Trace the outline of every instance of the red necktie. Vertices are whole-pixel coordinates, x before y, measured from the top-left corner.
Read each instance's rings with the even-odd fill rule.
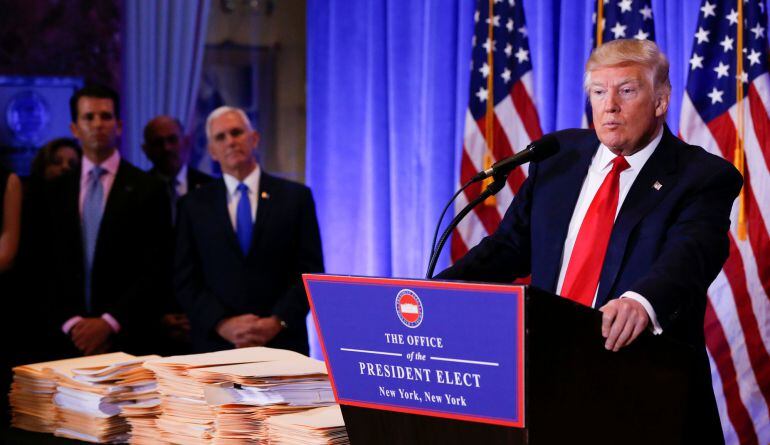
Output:
[[[583,220],[573,248],[562,287],[561,295],[591,307],[596,292],[602,267],[615,218],[619,197],[619,177],[621,172],[630,167],[624,157],[618,155],[612,162],[612,169],[605,178],[592,201]]]

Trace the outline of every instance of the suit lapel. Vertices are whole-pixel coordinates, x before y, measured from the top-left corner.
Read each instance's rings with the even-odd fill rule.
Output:
[[[262,235],[269,220],[269,216],[272,210],[273,206],[274,195],[277,191],[274,179],[263,170],[260,175],[260,180],[257,198],[258,205],[251,246],[249,250],[250,254],[256,250],[256,246],[258,246]]]
[[[57,202],[53,204],[61,206],[57,214],[62,217],[62,221],[68,221],[71,223],[66,226],[67,238],[73,240],[75,244],[70,245],[73,253],[77,255],[77,266],[81,271],[84,266],[84,259],[82,226],[79,208],[80,184],[80,178],[81,172],[78,170],[72,172],[64,184],[64,188],[63,193],[55,193]],[[55,215],[53,219],[54,221],[59,218]]]
[[[121,209],[126,208],[127,202],[130,198],[134,190],[133,181],[129,178],[130,174],[127,167],[124,163],[125,161],[121,160],[113,183],[107,198],[99,230],[100,239],[105,229],[116,223],[116,218],[119,218],[114,214]],[[98,247],[99,241],[96,242]]]
[[[578,149],[570,153],[571,159],[567,158],[563,160],[564,168],[558,168],[552,179],[546,182],[550,185],[548,190],[541,190],[540,194],[548,198],[550,203],[545,207],[545,218],[540,222],[544,225],[547,236],[543,238],[544,243],[532,248],[540,250],[545,259],[543,263],[545,268],[542,283],[544,288],[556,291],[564,246],[570,222],[584,181],[594,155],[599,145],[598,139],[593,135],[590,139],[582,143]]]
[[[227,203],[228,191],[223,178],[217,180],[217,185],[212,196],[213,201],[211,208],[214,209],[214,216],[217,226],[225,228],[224,232],[229,244],[232,249],[236,250],[239,254],[243,255],[228,209],[228,201]]]
[[[633,230],[641,220],[646,215],[666,196],[669,190],[673,189],[677,177],[675,173],[677,168],[676,141],[666,127],[663,136],[659,145],[644,166],[632,185],[623,203],[615,221],[601,273],[596,302],[596,307],[601,307],[609,298],[613,297],[609,293],[615,282],[626,251],[629,238]],[[656,183],[663,186],[655,187]]]

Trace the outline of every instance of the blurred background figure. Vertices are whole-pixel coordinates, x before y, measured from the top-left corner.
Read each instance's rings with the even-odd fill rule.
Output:
[[[190,140],[184,133],[183,126],[179,120],[170,116],[159,115],[148,122],[143,131],[144,141],[142,145],[143,151],[152,164],[152,168],[148,171],[165,183],[171,206],[172,219],[175,220],[176,210],[176,203],[178,198],[212,180],[210,176],[187,165],[190,157]]]
[[[176,222],[177,200],[181,197],[213,179],[208,175],[188,166],[190,154],[190,139],[184,133],[183,126],[178,119],[165,115],[159,115],[149,121],[144,128],[142,150],[153,165],[149,173],[162,181],[169,199],[172,221]],[[163,343],[159,352],[168,355],[190,353],[190,323],[176,299],[173,290],[169,289],[168,295],[164,302],[164,314],[161,322],[164,334]],[[168,264],[167,275],[172,276],[172,265]],[[173,249],[173,241],[169,240],[170,244],[169,249]]]
[[[81,162],[82,154],[82,150],[76,139],[71,138],[57,138],[50,141],[42,147],[33,160],[31,167],[30,176],[32,180],[43,179],[41,180],[50,181],[69,171],[79,169]]]
[[[10,273],[14,263],[19,244],[22,194],[21,182],[18,176],[0,166],[0,303],[8,314],[15,314],[16,300]],[[3,341],[0,350],[0,398],[0,422],[6,422],[8,409],[7,400],[7,389],[10,383],[11,376],[10,367],[15,364],[16,350],[16,342]],[[6,339],[10,328],[8,323],[0,323],[0,338]]]
[[[3,286],[3,278],[13,265],[18,248],[20,232],[21,204],[22,199],[21,182],[18,176],[0,166],[0,198],[2,198],[0,209],[0,294],[2,294]]]

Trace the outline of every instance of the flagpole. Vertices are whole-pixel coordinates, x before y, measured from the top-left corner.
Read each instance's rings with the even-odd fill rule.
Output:
[[[487,89],[486,112],[485,120],[487,148],[484,158],[483,166],[485,170],[490,168],[494,161],[494,72],[495,74],[494,65],[494,0],[489,0],[488,5],[488,39],[489,47],[487,55],[487,62],[489,69],[487,79]],[[492,194],[484,202],[485,205],[492,206],[496,206],[496,199]],[[483,182],[483,186],[489,186],[491,178]]]
[[[603,40],[603,0],[597,0],[597,6],[596,29],[596,39],[595,37],[596,47],[602,46]]]
[[[744,113],[743,60],[743,0],[736,0],[738,16],[737,31],[737,42],[736,57],[737,61],[736,80],[737,129],[733,164],[745,178],[745,163],[744,140],[745,132]],[[747,237],[746,205],[745,184],[738,197],[739,203],[737,231],[738,240],[745,241]]]

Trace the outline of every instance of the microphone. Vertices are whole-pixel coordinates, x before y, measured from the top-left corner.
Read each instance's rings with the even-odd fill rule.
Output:
[[[553,134],[549,134],[538,140],[531,143],[523,150],[509,157],[495,163],[488,169],[482,171],[472,178],[470,182],[474,183],[483,180],[491,176],[506,175],[515,168],[528,162],[537,162],[545,159],[555,154],[559,149],[559,144],[557,139]]]

